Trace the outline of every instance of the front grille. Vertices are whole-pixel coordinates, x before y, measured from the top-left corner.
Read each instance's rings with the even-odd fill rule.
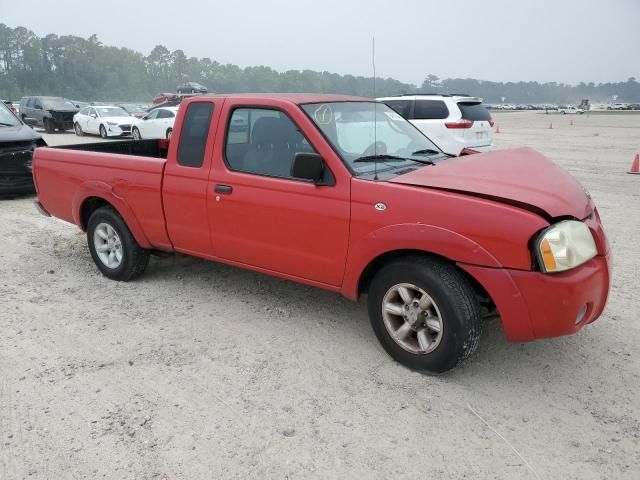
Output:
[[[122,124],[118,126],[122,131],[127,132],[129,132],[131,129],[131,125],[129,124]]]

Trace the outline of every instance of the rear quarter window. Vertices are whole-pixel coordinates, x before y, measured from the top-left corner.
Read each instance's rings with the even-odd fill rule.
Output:
[[[196,168],[200,168],[203,164],[210,124],[214,105],[208,102],[197,102],[189,105],[188,109],[184,117],[179,142],[177,159],[177,163],[182,166]]]
[[[459,102],[458,106],[460,109],[462,114],[462,118],[474,121],[486,121],[491,120],[491,116],[487,108],[483,105],[479,103],[469,103]]]
[[[449,115],[449,111],[444,101],[438,100],[416,100],[414,108],[414,119],[446,119]]]

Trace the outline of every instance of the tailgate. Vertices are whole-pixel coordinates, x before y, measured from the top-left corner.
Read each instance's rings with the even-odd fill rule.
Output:
[[[464,130],[464,140],[470,147],[479,146],[486,146],[492,144],[491,120],[491,116],[488,110],[478,101],[466,101],[462,100],[457,102],[459,108],[462,114],[462,118],[473,121],[473,125],[469,128]]]

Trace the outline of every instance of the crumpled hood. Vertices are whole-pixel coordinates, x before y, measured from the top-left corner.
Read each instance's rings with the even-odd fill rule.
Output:
[[[572,216],[581,220],[592,212],[593,206],[590,198],[577,180],[573,178],[570,174],[540,153],[530,148],[518,148],[452,158],[436,165],[418,169],[412,172],[393,178],[390,182],[400,184],[432,188],[469,194],[516,205],[545,214],[550,217]]]

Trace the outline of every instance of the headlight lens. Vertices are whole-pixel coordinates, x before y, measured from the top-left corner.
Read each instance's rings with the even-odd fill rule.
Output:
[[[115,122],[107,122],[107,124],[111,126],[114,126],[119,125]]]
[[[566,220],[558,223],[544,230],[539,236],[536,243],[537,253],[541,267],[546,272],[560,272],[574,268],[588,261],[597,254],[596,246],[592,235],[587,225],[580,221]]]

